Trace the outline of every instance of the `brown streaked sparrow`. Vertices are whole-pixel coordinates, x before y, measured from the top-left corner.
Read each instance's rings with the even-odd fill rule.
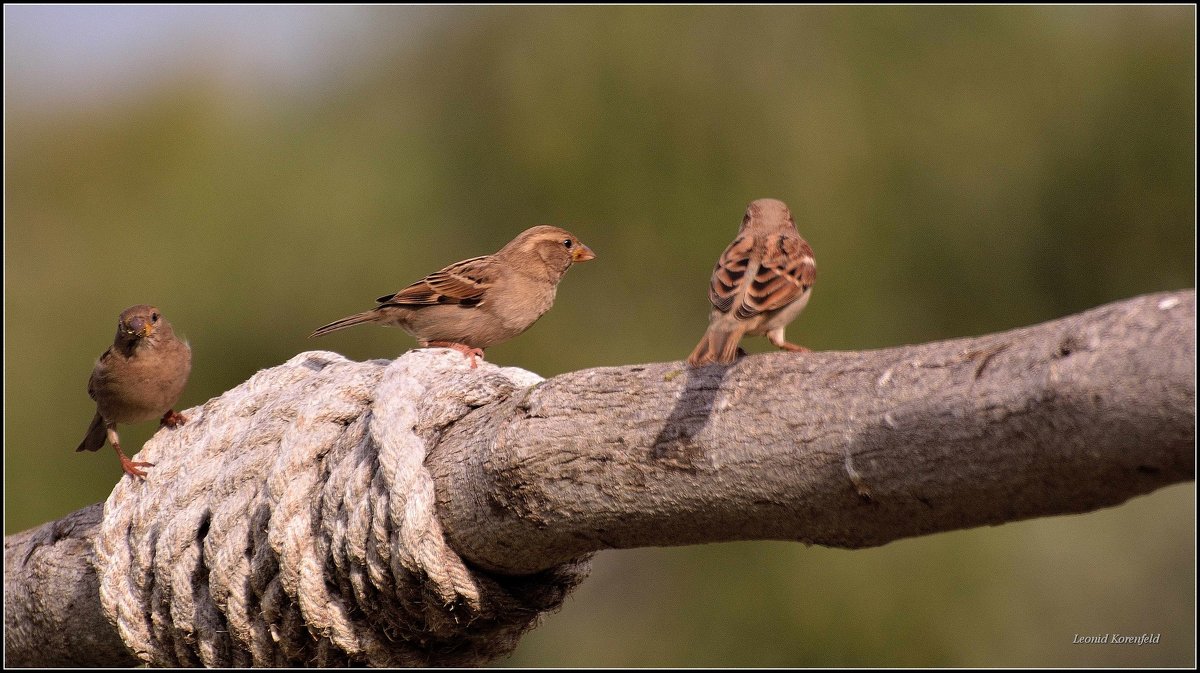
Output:
[[[475,357],[482,357],[484,349],[520,335],[552,307],[559,281],[572,264],[593,259],[595,254],[571,233],[555,226],[539,225],[524,231],[496,253],[457,262],[427,276],[394,294],[378,298],[379,306],[371,310],[346,317],[319,328],[309,336],[314,337],[357,324],[368,323],[400,327],[417,339],[421,347],[446,347],[458,350],[470,358],[472,368],[476,367]]]
[[[812,248],[799,234],[787,205],[777,199],[759,199],[749,204],[737,236],[720,257],[711,276],[709,294],[712,307],[707,331],[688,359],[688,364],[695,367],[712,363],[729,364],[736,360],[742,335],[765,335],[772,344],[784,350],[805,352],[807,348],[785,341],[784,328],[804,309],[810,297],[816,271]]]

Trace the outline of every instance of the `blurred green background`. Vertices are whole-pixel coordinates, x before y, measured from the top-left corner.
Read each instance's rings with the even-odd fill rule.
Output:
[[[552,375],[588,367],[683,359],[706,325],[706,284],[713,262],[735,232],[747,201],[767,195],[786,200],[820,264],[815,296],[788,336],[819,351],[864,349],[983,333],[1039,322],[1140,293],[1194,286],[1195,7],[268,7],[48,8],[5,7],[5,531],[16,532],[104,499],[121,474],[112,452],[74,454],[94,409],[85,387],[94,360],[111,341],[119,311],[138,302],[156,303],[193,345],[195,367],[182,405],[195,406],[305,349],[331,349],[355,359],[396,356],[415,344],[401,331],[365,325],[311,342],[306,334],[450,262],[493,251],[529,225],[554,222],[573,231],[599,255],[564,278],[555,308],[522,337],[488,351],[488,360]],[[542,666],[1195,666],[1195,487],[1170,487],[1107,511],[932,536],[854,552],[769,542],[601,553],[590,581],[525,640],[507,664]],[[1161,632],[1159,645],[1073,646],[1074,634]],[[148,424],[121,429],[132,453],[151,435]],[[52,42],[75,48],[56,62],[41,50]],[[159,24],[185,25],[184,39],[154,32]],[[106,35],[119,35],[119,46],[90,51]]]

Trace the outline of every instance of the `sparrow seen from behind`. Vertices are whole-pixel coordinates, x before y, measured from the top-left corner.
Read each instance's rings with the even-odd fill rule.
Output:
[[[743,335],[765,335],[772,344],[784,350],[806,352],[807,348],[785,341],[785,328],[807,305],[815,279],[816,269],[812,248],[799,234],[789,209],[783,202],[775,199],[759,199],[749,204],[737,236],[718,259],[710,280],[709,297],[712,307],[707,331],[688,359],[689,366],[697,367],[715,363],[730,365],[738,356],[740,341]]]

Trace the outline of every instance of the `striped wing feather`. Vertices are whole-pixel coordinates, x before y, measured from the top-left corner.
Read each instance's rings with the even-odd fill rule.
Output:
[[[727,248],[719,259],[713,273],[709,295],[713,306],[724,314],[734,309],[737,319],[746,319],[781,308],[796,300],[815,281],[815,265],[810,247],[800,236],[773,234],[761,237],[743,236],[738,238]]]
[[[487,289],[491,288],[495,264],[493,257],[489,255],[463,260],[431,274],[394,294],[381,297],[376,300],[386,306],[413,306],[443,304],[457,304],[465,306],[475,306],[481,302]]]

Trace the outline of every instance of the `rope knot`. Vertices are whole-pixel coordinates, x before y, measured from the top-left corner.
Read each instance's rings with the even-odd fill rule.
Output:
[[[458,353],[436,349],[412,351],[394,361],[353,362],[331,352],[305,352],[188,412],[188,425],[160,432],[144,446],[142,459],[156,463],[146,480],[122,479],[107,501],[96,553],[102,603],[129,647],[143,660],[158,666],[289,666],[293,665],[452,666],[478,665],[508,653],[542,612],[556,609],[590,569],[586,558],[527,577],[493,576],[464,562],[447,543],[437,517],[434,482],[423,462],[443,431],[476,408],[541,382],[534,373],[484,363],[472,371]]]

